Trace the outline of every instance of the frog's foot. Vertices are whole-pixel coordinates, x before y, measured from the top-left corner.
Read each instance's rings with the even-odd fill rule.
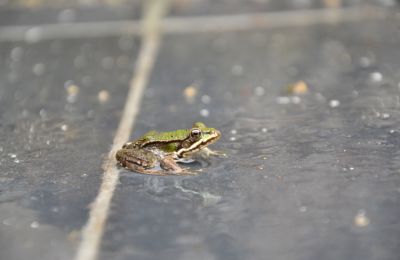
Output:
[[[203,153],[206,153],[208,157],[213,156],[221,157],[222,158],[226,158],[228,157],[227,154],[221,151],[216,150],[212,150],[206,147],[207,148],[205,148],[201,150],[205,152]]]
[[[195,156],[198,158],[205,160],[207,160],[209,157],[214,156],[225,158],[227,158],[227,156],[224,152],[220,151],[212,150],[206,147],[197,152]]]

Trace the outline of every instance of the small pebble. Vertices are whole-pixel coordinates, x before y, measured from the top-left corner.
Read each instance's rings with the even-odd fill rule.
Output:
[[[70,103],[75,103],[77,99],[77,97],[79,93],[80,89],[77,85],[73,84],[67,84],[69,81],[67,83],[66,89],[68,95],[67,96],[67,101]]]
[[[197,90],[197,86],[193,85],[190,85],[183,90],[183,94],[186,100],[186,102],[191,103],[189,104],[194,103],[196,97],[198,92]]]
[[[289,94],[299,95],[306,94],[308,92],[309,88],[305,81],[298,81],[288,86],[288,90]]]
[[[236,141],[236,137],[232,137],[234,136],[230,137],[230,141]]]
[[[107,103],[110,97],[110,95],[108,91],[106,90],[101,90],[98,94],[98,100],[100,104],[104,104]]]
[[[233,129],[231,130],[231,134],[235,135],[236,133],[237,135],[237,130]]]
[[[359,211],[354,218],[354,224],[358,227],[365,227],[369,225],[370,221],[368,217],[366,215],[365,210],[359,210]]]
[[[64,124],[61,126],[61,130],[63,131],[67,131],[68,129],[68,125]]]
[[[268,131],[268,129],[266,128],[262,128],[261,130],[263,133],[267,133]]]

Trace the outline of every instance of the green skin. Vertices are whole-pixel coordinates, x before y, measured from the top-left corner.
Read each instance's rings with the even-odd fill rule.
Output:
[[[224,153],[208,149],[207,146],[217,141],[221,135],[219,131],[213,128],[206,127],[203,122],[196,122],[191,129],[182,129],[169,132],[161,132],[151,131],[134,141],[126,143],[116,154],[116,158],[121,165],[126,168],[133,171],[144,174],[165,175],[194,175],[188,168],[181,167],[177,162],[186,162],[195,160],[201,158],[205,159],[212,155],[221,156],[225,156]],[[159,165],[161,169],[153,169]]]

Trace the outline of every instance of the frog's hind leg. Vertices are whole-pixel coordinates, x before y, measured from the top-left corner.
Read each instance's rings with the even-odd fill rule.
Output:
[[[141,151],[134,149],[123,149],[118,150],[116,154],[116,158],[120,165],[125,168],[132,171],[143,174],[158,175],[165,175],[164,171],[152,169],[156,166],[157,157],[151,153],[147,151],[141,150]]]
[[[168,175],[163,170],[159,170],[149,169],[127,161],[125,161],[123,166],[122,164],[121,164],[124,168],[141,174],[156,175],[163,176]]]

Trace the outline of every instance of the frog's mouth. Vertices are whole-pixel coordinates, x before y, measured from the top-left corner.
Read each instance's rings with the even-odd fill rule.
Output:
[[[217,130],[215,130],[207,134],[210,136],[206,139],[201,139],[198,141],[194,143],[189,147],[180,149],[176,154],[178,157],[182,157],[184,153],[185,154],[192,154],[211,144],[215,143],[221,136],[221,133]]]

